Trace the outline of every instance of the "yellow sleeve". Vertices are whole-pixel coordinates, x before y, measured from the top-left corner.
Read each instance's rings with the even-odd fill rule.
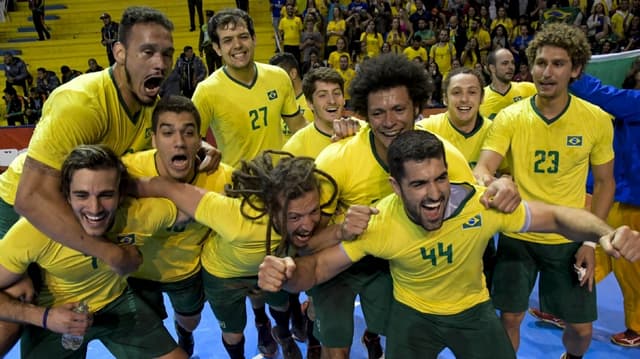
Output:
[[[347,166],[338,166],[333,163],[337,160],[336,155],[341,147],[343,142],[349,139],[346,139],[330,145],[319,154],[315,161],[317,168],[327,173],[337,182],[336,195],[333,201],[329,203],[328,202],[330,199],[334,189],[330,182],[323,178],[321,181],[321,204],[327,203],[327,207],[323,208],[323,213],[331,215],[335,213],[340,195],[340,188],[345,185],[346,180],[348,177],[348,173],[346,173]]]
[[[46,249],[49,242],[48,238],[25,219],[21,217],[11,228],[0,242],[0,265],[11,272],[18,274],[25,273],[30,263],[36,263],[41,253]]]
[[[241,215],[240,206],[241,200],[237,198],[231,198],[215,192],[208,192],[201,200],[196,209],[194,219],[198,222],[214,230],[221,238],[234,238],[239,231],[247,225],[251,225],[252,221],[248,221]]]
[[[28,149],[28,156],[46,165],[59,170],[71,150],[81,144],[100,143],[107,129],[101,119],[102,115],[93,107],[97,104],[90,95],[77,91],[68,90],[56,92],[45,102],[42,113],[42,117],[31,138]]]
[[[514,122],[509,117],[510,110],[504,109],[495,116],[493,123],[488,132],[482,147],[482,150],[490,150],[499,154],[504,158],[509,150],[511,143],[511,139],[513,136],[513,127],[509,124]]]
[[[593,149],[590,154],[590,162],[594,165],[601,165],[610,161],[614,158],[613,143],[613,125],[611,120],[607,114],[599,109],[597,109],[601,114],[600,130],[594,130],[593,132],[598,136],[594,145]]]
[[[208,130],[211,124],[212,119],[214,118],[215,112],[208,95],[209,91],[209,81],[213,78],[209,78],[198,84],[194,93],[192,97],[192,101],[200,114],[201,120],[200,134],[202,138],[206,137],[207,130]]]

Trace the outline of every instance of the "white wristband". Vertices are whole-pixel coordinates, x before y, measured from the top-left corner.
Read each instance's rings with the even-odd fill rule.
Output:
[[[594,242],[589,241],[586,241],[582,242],[583,247],[584,246],[588,246],[595,249],[596,247],[596,243]]]

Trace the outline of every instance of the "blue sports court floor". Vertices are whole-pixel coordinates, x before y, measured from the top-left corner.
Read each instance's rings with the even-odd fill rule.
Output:
[[[594,337],[589,351],[585,357],[587,359],[623,359],[640,358],[640,348],[623,348],[610,343],[609,338],[612,334],[624,330],[624,321],[622,309],[622,299],[619,288],[614,277],[610,275],[598,285],[598,312],[599,318],[594,325]],[[563,351],[561,340],[561,331],[547,325],[536,323],[528,313],[522,327],[522,343],[517,357],[524,359],[559,358]],[[221,333],[211,311],[207,305],[203,314],[202,321],[195,333],[196,346],[193,358],[208,359],[224,359],[228,358],[221,343]],[[356,330],[351,359],[367,359],[366,352],[360,343],[359,339],[365,326],[362,314],[358,309],[356,316]],[[256,332],[252,325],[245,330],[246,340],[245,352],[247,359],[257,359],[262,357],[258,354],[256,343]],[[113,358],[99,342],[94,341],[89,345],[88,358],[93,359]],[[10,359],[19,359],[19,350],[17,346],[5,358]],[[530,302],[532,306],[537,306],[537,292],[534,292]],[[165,323],[173,334],[174,330],[171,317]],[[455,357],[449,352],[444,352],[439,356],[442,359]],[[248,323],[253,323],[252,311],[248,308],[249,318]],[[306,346],[300,345],[303,355],[306,350]],[[167,308],[171,308],[167,299],[166,301]],[[276,358],[281,358],[280,353]]]

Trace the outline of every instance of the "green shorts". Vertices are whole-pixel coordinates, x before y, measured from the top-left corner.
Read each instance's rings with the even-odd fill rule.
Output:
[[[128,282],[131,288],[163,319],[167,318],[166,310],[162,293],[167,293],[173,308],[176,313],[186,317],[200,314],[204,306],[204,293],[201,274],[198,272],[188,278],[176,282],[166,283],[137,278],[129,277]]]
[[[385,358],[390,359],[421,358],[426,359],[436,359],[441,351],[447,346],[457,358],[481,359],[511,359],[516,357],[513,347],[490,301],[478,304],[460,313],[452,315],[445,315],[425,314],[418,311],[394,300],[391,307],[386,345]]]
[[[25,330],[21,339],[21,358],[85,358],[89,341],[96,339],[100,340],[115,358],[147,358],[163,356],[174,350],[178,346],[153,310],[131,290],[127,289],[122,295],[102,309],[94,314],[94,322],[84,337],[84,342],[80,349],[73,351],[64,349],[61,345],[61,335],[42,328],[29,325],[25,326]]]
[[[364,315],[368,331],[375,333],[382,334],[386,333],[387,318],[392,298],[392,281],[389,271],[388,262],[367,256],[331,280],[315,287],[311,291],[316,317],[314,324],[314,334],[324,346],[332,348],[342,348],[351,346],[354,333],[354,303],[356,296],[360,296],[361,307]]]
[[[246,298],[250,295],[255,296],[255,291],[259,290],[257,286],[257,276],[233,278],[220,278],[212,275],[203,269],[202,274],[205,296],[210,305],[222,331],[226,333],[242,333],[245,329],[247,320],[246,305]],[[284,291],[274,293],[270,293],[264,292],[265,300],[270,306],[283,307],[288,304],[288,293]]]
[[[0,197],[0,240],[4,237],[10,228],[17,222],[20,217],[20,215],[15,211],[14,207],[6,202]]]
[[[504,312],[520,313],[526,311],[529,305],[529,298],[537,277],[540,273],[539,289],[540,310],[553,314],[569,323],[588,323],[597,320],[596,292],[595,285],[591,293],[587,286],[581,287],[573,267],[575,260],[575,253],[582,244],[574,243],[548,245],[518,240],[501,234],[499,240],[497,254],[497,261],[494,273],[492,299],[495,307]]]

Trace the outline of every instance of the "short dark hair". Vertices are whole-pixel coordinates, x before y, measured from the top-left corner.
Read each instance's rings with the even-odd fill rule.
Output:
[[[62,165],[61,172],[61,190],[65,198],[69,200],[70,192],[70,186],[75,172],[82,169],[97,170],[103,170],[114,169],[118,172],[119,180],[118,186],[121,193],[124,193],[124,189],[128,179],[128,173],[124,165],[116,154],[111,149],[104,145],[80,145],[73,149],[66,158]]]
[[[430,132],[421,130],[410,130],[401,133],[392,141],[388,149],[388,155],[387,153],[390,174],[397,182],[401,181],[405,174],[404,164],[408,161],[421,161],[427,159],[442,159],[447,167],[445,151],[443,142]]]
[[[319,81],[336,84],[340,86],[341,91],[344,93],[344,80],[337,71],[331,68],[327,67],[320,67],[312,69],[306,73],[303,79],[302,83],[302,87],[303,93],[307,101],[313,102],[313,94],[316,88],[316,82]]]
[[[118,41],[126,47],[128,42],[129,36],[134,25],[151,23],[160,25],[170,32],[174,31],[174,24],[168,19],[166,15],[159,11],[149,7],[133,6],[126,9],[123,13],[119,26]]]
[[[185,52],[186,54],[186,52],[191,50],[192,51],[193,51],[193,47],[189,45],[187,45],[183,48],[183,52]]]
[[[446,95],[451,79],[455,76],[461,74],[470,74],[476,77],[478,80],[482,94],[484,94],[484,85],[485,87],[483,76],[478,70],[465,67],[457,67],[459,68],[452,69],[447,75],[442,82],[442,92]]]
[[[288,72],[292,69],[296,69],[301,77],[300,67],[299,69],[299,63],[293,54],[286,52],[278,53],[273,56],[269,59],[269,64],[283,68],[284,70]]]
[[[158,129],[158,124],[160,115],[167,112],[178,113],[184,113],[184,112],[192,114],[196,123],[196,128],[199,133],[201,126],[201,118],[197,109],[193,103],[189,98],[179,95],[170,95],[168,96],[164,96],[157,104],[152,114],[152,129],[155,133]]]
[[[351,96],[351,104],[355,112],[365,117],[367,116],[368,104],[368,97],[370,93],[378,91],[402,86],[406,87],[410,96],[414,106],[422,106],[432,89],[426,73],[421,66],[407,59],[406,56],[392,53],[385,53],[366,61],[360,66],[360,70],[352,81],[349,91]]]
[[[247,29],[252,37],[255,37],[255,29],[253,21],[249,14],[243,10],[236,8],[232,9],[225,9],[218,12],[209,20],[207,28],[209,36],[213,43],[220,45],[220,39],[217,33],[217,29],[223,29],[228,26],[234,28],[239,25],[244,25]]]

